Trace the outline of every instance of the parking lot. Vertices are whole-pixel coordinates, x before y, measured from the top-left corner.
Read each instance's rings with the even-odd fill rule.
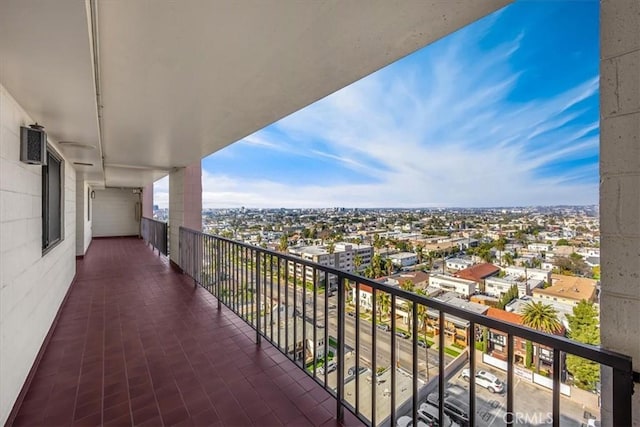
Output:
[[[538,426],[549,425],[552,419],[552,395],[551,390],[538,386],[516,377],[514,385],[514,425]],[[476,426],[506,426],[506,383],[503,393],[491,393],[487,388],[476,385]],[[583,405],[572,398],[561,395],[560,410],[560,422],[561,426],[579,427],[588,421],[583,417],[589,410]],[[461,376],[462,370],[468,367],[468,363],[452,375],[446,385],[445,393],[467,404],[469,400],[469,382]],[[479,362],[476,371],[482,369],[492,373],[502,381],[506,380],[506,373]],[[410,410],[398,415],[410,415]],[[437,385],[431,393],[438,393]],[[598,419],[600,414],[594,414]]]

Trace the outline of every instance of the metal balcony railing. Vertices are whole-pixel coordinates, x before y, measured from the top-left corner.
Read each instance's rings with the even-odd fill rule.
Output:
[[[141,217],[141,231],[142,237],[145,242],[150,244],[161,253],[168,256],[168,223],[145,217]]]
[[[217,297],[219,307],[224,304],[255,329],[258,344],[264,337],[335,397],[337,419],[342,419],[345,407],[368,425],[417,425],[420,421],[428,425],[437,420],[449,425],[488,425],[500,418],[499,424],[522,424],[523,418],[534,424],[567,425],[570,401],[561,411],[561,393],[569,387],[560,380],[566,375],[565,355],[575,355],[611,370],[612,392],[603,394],[613,409],[613,426],[631,425],[631,396],[633,387],[631,358],[606,350],[489,317],[353,274],[280,253],[180,227],[180,266],[194,281]],[[515,360],[525,345],[534,347],[537,363],[549,367],[544,372],[547,376],[530,373],[545,380],[547,388],[531,385],[532,394],[514,402],[516,381],[528,371]],[[485,369],[485,354],[476,350],[476,343],[499,346],[506,354],[504,380],[488,385],[485,378],[477,377]],[[530,409],[520,407],[546,398],[548,405],[546,412],[533,414]],[[447,346],[450,339],[467,341],[454,347]],[[581,413],[572,420],[580,426]],[[450,383],[469,379],[461,386]],[[457,328],[455,334],[447,332],[453,325]],[[401,318],[407,319],[408,326],[404,328]],[[460,334],[466,325],[466,338]]]

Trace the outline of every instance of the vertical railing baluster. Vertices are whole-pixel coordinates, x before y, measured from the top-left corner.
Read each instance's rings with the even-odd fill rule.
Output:
[[[260,283],[261,275],[260,276],[262,256],[261,251],[256,250],[256,260],[255,289],[255,295],[253,299],[256,305],[255,312],[256,334],[256,343],[261,344],[261,291],[261,287]]]
[[[391,368],[391,394],[390,399],[391,409],[390,407],[391,426],[395,426],[397,421],[396,418],[396,380],[398,364],[397,362],[398,356],[396,346],[397,339],[396,332],[396,295],[392,293],[391,298]]]
[[[553,404],[553,410],[552,414],[553,424],[552,422],[553,427],[559,427],[560,423],[560,360],[561,352],[558,350],[553,350],[553,370],[552,374],[553,384],[552,394]]]
[[[290,336],[289,325],[290,310],[289,301],[289,261],[286,261],[285,266],[285,310],[285,345],[286,349],[285,353],[288,358],[289,356],[289,334]]]
[[[337,330],[338,348],[337,391],[337,413],[336,417],[339,422],[344,421],[344,410],[343,406],[344,396],[344,387],[345,353],[345,312],[346,308],[345,299],[345,278],[341,274],[338,278],[338,305],[337,309],[338,321],[338,332]]]
[[[355,299],[354,297],[355,311],[354,323],[355,333],[355,363],[354,367],[355,383],[355,404],[356,414],[360,413],[359,409],[360,391],[360,374],[359,376],[360,368],[360,320],[360,286],[358,280],[355,283]]]
[[[306,366],[306,362],[307,330],[307,325],[306,298],[306,278],[307,266],[303,264],[302,277],[302,299],[301,303],[302,307],[302,318],[301,316],[302,324],[302,364],[303,370]]]
[[[444,408],[445,376],[445,354],[444,350],[445,346],[445,331],[446,323],[445,314],[440,310],[438,311],[439,319],[439,333],[438,337],[439,347],[438,351],[439,357],[439,376],[438,380],[439,388],[438,392],[439,412],[439,419],[444,421]]]
[[[312,374],[315,379],[316,376],[317,354],[318,347],[317,336],[317,269],[313,267],[313,331],[313,370]],[[325,290],[325,300],[326,298],[326,288]]]
[[[328,375],[327,371],[328,365],[328,358],[329,354],[328,349],[329,344],[328,340],[329,318],[328,299],[327,288],[329,281],[329,276],[327,271],[325,271],[324,274],[325,291],[324,308],[324,385],[326,389],[328,386]]]
[[[507,425],[513,425],[514,398],[514,386],[513,382],[514,376],[514,348],[513,335],[508,332],[507,339],[507,408],[506,421]],[[539,348],[538,350],[538,357],[539,355]]]
[[[298,351],[297,330],[297,326],[298,324],[297,319],[298,315],[297,310],[297,293],[298,271],[298,264],[294,261],[293,294],[293,343],[294,341],[293,348],[294,346],[293,355],[293,361],[297,362]]]
[[[612,394],[611,398],[612,406],[612,421],[614,426],[625,426],[632,425],[632,402],[631,397],[634,392],[633,376],[632,371],[632,363],[629,359],[625,370],[619,369],[614,367],[612,370]]]
[[[222,265],[221,266],[222,258],[221,249],[222,245],[220,240],[216,238],[214,241],[216,249],[215,262],[215,274],[216,280],[215,280],[217,292],[218,306],[218,310],[221,310],[222,306],[221,300],[223,297],[223,288]]]
[[[274,259],[273,254],[269,254],[269,276],[268,280],[269,286],[269,310],[270,332],[270,338],[271,342],[275,341],[273,324],[274,326],[273,311],[274,292],[273,288],[274,284],[273,277],[273,265]]]
[[[281,312],[282,308],[281,289],[281,269],[282,259],[277,255],[277,287],[278,285],[277,294],[277,299],[278,303],[277,310],[277,330],[278,348],[282,348],[281,331]]]
[[[469,329],[471,332],[470,336],[471,342],[467,344],[469,345],[469,353],[470,372],[469,385],[469,424],[473,427],[475,424],[475,406],[476,400],[475,396],[476,390],[475,374],[476,370],[476,350],[475,346],[476,338],[476,326],[474,322],[470,322]]]
[[[413,407],[413,425],[418,426],[417,412],[418,414],[418,343],[418,330],[417,326],[418,318],[418,303],[414,302],[412,305],[412,357],[412,375],[413,397],[412,405]]]
[[[372,349],[371,361],[372,359],[371,390],[371,422],[372,426],[376,426],[376,418],[377,382],[377,328],[376,322],[377,310],[377,303],[376,299],[377,295],[377,289],[372,287],[372,326],[371,331],[372,343],[371,351]]]

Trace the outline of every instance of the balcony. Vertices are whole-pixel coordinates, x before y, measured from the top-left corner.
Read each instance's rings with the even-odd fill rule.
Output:
[[[95,239],[85,258],[78,262],[76,278],[51,333],[49,342],[23,391],[23,400],[8,425],[21,426],[50,425],[149,425],[293,425],[361,425],[360,421],[348,414],[340,424],[335,418],[336,402],[330,395],[268,342],[256,345],[254,330],[230,310],[217,308],[215,297],[202,288],[194,288],[192,280],[171,268],[167,259],[136,238]]]

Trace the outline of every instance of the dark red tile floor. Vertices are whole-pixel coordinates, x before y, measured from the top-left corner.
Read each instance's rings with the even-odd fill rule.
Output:
[[[52,337],[14,421],[15,426],[80,426],[181,425],[278,426],[339,425],[335,419],[335,400],[269,343],[255,344],[255,332],[227,308],[218,311],[216,299],[202,288],[195,289],[191,280],[171,269],[166,258],[160,257],[138,239],[94,239],[85,258],[78,262],[76,279]],[[345,425],[361,425],[357,419],[345,410]]]

